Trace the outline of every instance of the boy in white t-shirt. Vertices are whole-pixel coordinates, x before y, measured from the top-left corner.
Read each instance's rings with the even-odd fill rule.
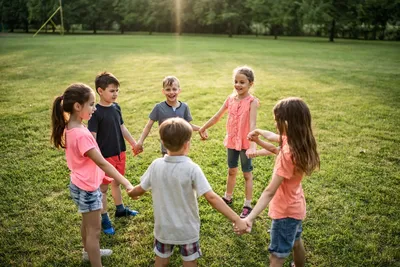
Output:
[[[234,223],[236,227],[244,230],[248,227],[242,223],[238,215],[213,191],[200,167],[191,160],[187,155],[189,151],[192,132],[192,126],[182,118],[169,118],[161,124],[159,130],[160,138],[167,151],[167,155],[153,161],[141,179],[141,183],[129,192],[129,196],[135,199],[151,189],[152,195],[155,221],[154,226],[154,251],[156,255],[155,266],[165,266],[169,263],[169,259],[173,252],[174,245],[179,246],[184,266],[197,266],[197,260],[201,255],[199,242],[200,222],[197,197],[203,195],[212,206]]]

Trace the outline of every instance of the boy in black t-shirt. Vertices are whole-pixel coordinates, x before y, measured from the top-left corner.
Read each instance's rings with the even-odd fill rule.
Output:
[[[92,133],[98,144],[102,154],[106,160],[112,164],[123,176],[125,172],[126,158],[125,150],[126,151],[125,139],[131,144],[134,155],[136,155],[142,151],[135,150],[136,142],[124,124],[120,106],[115,102],[118,96],[119,88],[119,81],[115,76],[108,72],[103,72],[96,76],[95,83],[96,92],[100,95],[100,101],[96,106],[96,110],[93,114],[88,123],[88,130]],[[100,187],[103,196],[102,200],[103,208],[101,212],[102,222],[102,228],[104,233],[112,236],[115,232],[107,212],[107,197],[108,185],[111,184],[111,191],[116,207],[115,217],[135,216],[138,212],[134,210],[131,210],[123,205],[121,191],[119,184],[111,178],[105,176]]]

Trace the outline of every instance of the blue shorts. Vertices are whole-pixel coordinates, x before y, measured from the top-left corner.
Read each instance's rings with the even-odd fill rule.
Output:
[[[231,168],[236,168],[238,167],[238,163],[239,157],[240,156],[241,165],[242,169],[242,172],[251,172],[253,169],[252,163],[252,159],[251,158],[247,158],[246,154],[246,150],[236,151],[238,150],[230,149],[228,147],[227,152],[228,160],[227,158],[228,167]]]
[[[273,219],[272,222],[270,234],[271,238],[270,244],[268,249],[270,253],[274,255],[279,258],[285,258],[290,255],[293,247],[296,240],[300,239],[302,232],[302,221],[297,219],[289,218],[284,218],[282,219]]]
[[[176,245],[179,247],[180,251],[183,261],[193,261],[202,256],[201,252],[200,247],[199,241],[193,243],[181,245]],[[175,245],[171,244],[166,244],[162,243],[156,239],[154,241],[154,250],[155,254],[161,258],[168,258],[173,254],[173,250]]]
[[[94,191],[86,191],[79,188],[71,182],[69,186],[70,191],[70,195],[73,200],[77,206],[78,208],[78,212],[83,213],[85,213],[93,211],[102,209],[102,194],[100,190],[100,188]]]

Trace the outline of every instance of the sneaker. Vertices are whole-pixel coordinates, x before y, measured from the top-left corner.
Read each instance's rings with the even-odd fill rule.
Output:
[[[114,235],[115,233],[115,231],[113,227],[112,226],[111,221],[107,220],[101,222],[102,226],[102,228],[103,232],[107,235]]]
[[[222,200],[229,206],[231,206],[233,203],[233,198],[232,198],[229,200],[224,197],[222,197]]]
[[[252,208],[245,206],[244,206],[242,210],[242,213],[240,214],[240,218],[245,218],[251,213],[252,209]]]
[[[111,249],[100,249],[100,256],[102,257],[106,257],[110,256],[113,252]],[[89,257],[87,252],[83,250],[82,255],[83,260],[88,261],[89,261]]]
[[[115,217],[123,217],[136,216],[138,213],[138,211],[129,209],[128,206],[127,208],[126,206],[124,210],[119,212],[120,211],[116,211],[115,213]]]

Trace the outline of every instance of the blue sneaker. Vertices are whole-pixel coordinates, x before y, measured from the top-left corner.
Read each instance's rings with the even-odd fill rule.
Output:
[[[111,221],[107,220],[103,220],[101,224],[102,224],[102,228],[103,232],[107,235],[114,235],[115,233],[115,231],[113,227],[112,226]]]
[[[116,211],[115,213],[115,217],[123,217],[136,216],[138,213],[138,211],[129,209],[128,207],[124,207],[126,208],[122,211]]]

